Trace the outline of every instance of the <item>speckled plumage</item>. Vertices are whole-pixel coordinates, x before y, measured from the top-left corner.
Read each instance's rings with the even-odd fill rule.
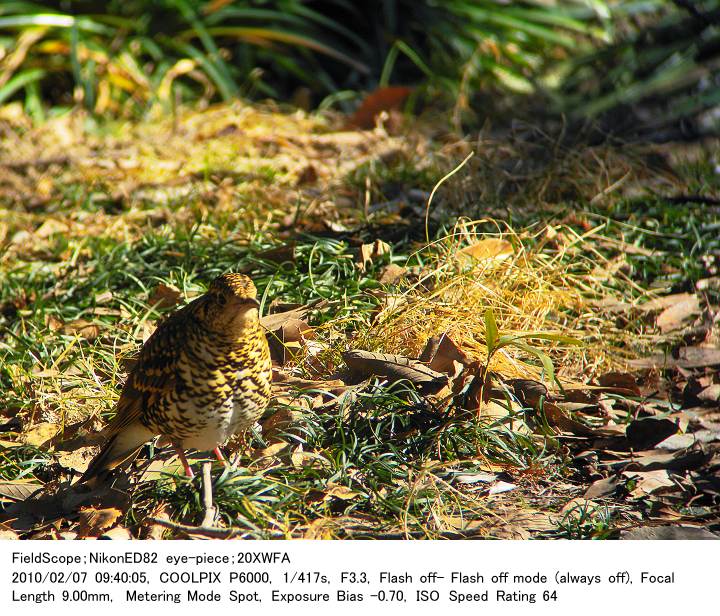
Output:
[[[224,274],[212,283],[207,293],[172,315],[162,323],[141,349],[138,361],[128,377],[117,405],[117,413],[107,429],[108,441],[80,480],[88,481],[120,465],[134,455],[144,443],[159,435],[167,436],[181,449],[212,450],[235,434],[250,427],[261,415],[270,398],[271,363],[268,345],[259,318],[255,287],[249,278],[240,274]]]

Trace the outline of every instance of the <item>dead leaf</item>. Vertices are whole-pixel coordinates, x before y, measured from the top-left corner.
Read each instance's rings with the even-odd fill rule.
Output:
[[[296,182],[296,186],[301,186],[309,184],[315,184],[318,179],[318,173],[316,168],[311,164],[306,165],[298,172]]]
[[[64,325],[64,321],[51,314],[46,314],[45,319],[45,323],[48,328],[52,331],[58,331],[62,329]]]
[[[500,481],[493,485],[489,488],[488,495],[495,495],[503,493],[514,490],[518,487],[515,484],[502,481]]]
[[[597,499],[607,497],[613,495],[616,491],[620,482],[616,476],[613,476],[598,480],[592,483],[585,492],[583,496],[584,499]]]
[[[601,430],[588,427],[581,423],[565,415],[557,405],[550,402],[544,402],[543,409],[549,425],[559,428],[561,431],[568,432],[577,436],[590,437],[596,437],[601,435]]]
[[[458,252],[458,258],[466,260],[487,261],[493,260],[498,261],[504,260],[510,257],[514,254],[513,246],[509,241],[497,238],[485,238],[469,246],[462,249]]]
[[[468,359],[464,352],[445,334],[438,336],[433,336],[428,340],[424,349],[418,360],[425,363],[432,369],[438,372],[453,374],[455,373],[455,361],[465,365],[468,361]]]
[[[499,539],[521,539],[525,540],[530,538],[533,532],[538,532],[554,530],[557,526],[555,521],[551,515],[546,512],[530,509],[523,509],[503,514],[502,515],[502,520],[494,520],[488,521],[488,537]]]
[[[661,419],[647,418],[640,420],[634,420],[627,425],[626,430],[626,436],[631,447],[637,450],[650,449],[670,436],[678,432],[678,424],[668,419]]]
[[[148,304],[160,309],[168,309],[174,307],[183,302],[183,294],[174,286],[161,283],[156,286],[148,299]]]
[[[302,416],[301,412],[285,407],[277,411],[261,422],[263,434],[263,437],[269,445],[271,444],[282,441],[282,436],[288,432],[288,428],[299,421]]]
[[[21,479],[17,480],[0,481],[0,499],[10,501],[19,502],[27,499],[44,487],[44,484],[38,482],[33,480],[25,480]]]
[[[621,468],[627,471],[651,471],[664,469],[678,471],[691,470],[699,468],[711,459],[713,454],[700,451],[686,451],[664,454],[653,453],[646,455],[640,455],[635,457],[631,460],[627,460],[614,463],[612,466]]]
[[[39,448],[43,448],[49,445],[49,442],[60,432],[61,428],[59,425],[47,422],[43,422],[34,425],[20,435],[20,439],[24,444],[33,446]]]
[[[720,535],[714,533],[704,527],[683,525],[663,525],[665,526],[646,527],[635,529],[621,533],[620,539],[625,540],[715,540],[720,539]]]
[[[542,400],[546,400],[548,396],[548,390],[546,386],[538,381],[527,379],[512,379],[509,383],[513,388],[515,395],[523,406],[530,408],[538,409]]]
[[[698,399],[704,402],[711,403],[715,403],[720,402],[720,384],[714,384],[707,387],[698,393],[697,396]]]
[[[667,470],[663,469],[644,472],[625,471],[621,474],[629,479],[636,481],[636,486],[630,494],[635,498],[640,498],[654,493],[663,491],[667,488],[677,489],[676,483],[672,481]]]
[[[262,327],[271,332],[275,332],[291,319],[302,320],[308,313],[312,309],[320,309],[328,303],[323,300],[318,300],[301,306],[284,311],[266,315],[260,318]]]
[[[336,498],[344,501],[353,499],[361,494],[361,492],[355,491],[348,487],[343,485],[334,484],[328,484],[328,488],[325,493],[325,500]]]
[[[80,537],[96,536],[113,526],[118,519],[122,516],[122,512],[116,508],[96,509],[91,507],[83,509],[79,512],[79,524],[78,533]]]
[[[68,224],[57,219],[47,218],[35,232],[34,235],[38,238],[46,239],[56,234],[66,234],[71,230]]]
[[[11,528],[8,527],[4,524],[0,524],[0,540],[18,540],[19,538],[18,534]]]
[[[71,451],[66,451],[60,452],[57,456],[59,465],[65,469],[74,471],[79,474],[84,473],[87,469],[92,459],[99,449],[94,446],[87,446],[85,447],[80,447]],[[104,440],[102,435],[98,435],[98,440]]]
[[[659,369],[682,368],[699,368],[720,365],[720,349],[712,347],[683,347],[679,349],[677,358],[667,354],[656,354],[649,357],[629,361],[628,363],[631,367],[639,369]]]
[[[676,330],[681,329],[689,318],[700,313],[701,309],[698,297],[692,294],[690,297],[683,299],[663,310],[658,316],[655,323],[662,333],[665,333]]]
[[[400,108],[411,93],[413,89],[407,87],[399,86],[388,86],[377,89],[365,97],[360,105],[353,115],[349,119],[349,125],[365,130],[372,130],[375,126],[375,118],[384,111],[388,111]]]
[[[63,325],[61,330],[63,334],[72,335],[77,335],[88,340],[95,340],[100,334],[100,325],[83,319],[77,319]]]
[[[133,537],[129,530],[124,527],[118,526],[103,533],[101,536],[102,539],[115,540],[129,540],[133,539]]]
[[[621,390],[614,393],[628,393],[634,396],[641,396],[640,388],[638,387],[636,378],[631,374],[623,372],[613,371],[601,375],[597,378],[597,382],[602,386],[606,388],[611,388],[614,390]]]
[[[363,376],[382,376],[392,381],[403,380],[408,380],[420,388],[430,393],[438,391],[448,384],[448,376],[435,371],[418,360],[398,355],[391,355],[358,350],[343,352],[342,357],[350,368]]]
[[[639,309],[648,312],[658,312],[679,304],[690,300],[695,296],[690,293],[679,293],[658,297],[638,306]]]
[[[380,257],[391,252],[391,248],[389,244],[379,239],[370,244],[363,244],[360,248],[358,256],[358,267],[361,272],[365,272],[368,267],[369,266]]]
[[[397,283],[407,272],[407,268],[395,264],[391,263],[382,268],[378,281],[382,284],[388,285]]]

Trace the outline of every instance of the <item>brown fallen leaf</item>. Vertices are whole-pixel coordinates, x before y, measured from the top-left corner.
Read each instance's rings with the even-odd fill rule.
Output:
[[[691,470],[699,468],[711,459],[713,454],[700,451],[686,451],[663,454],[655,453],[637,456],[630,460],[621,461],[612,464],[613,467],[622,469],[628,471],[649,471],[666,469],[676,471]]]
[[[682,328],[687,320],[701,312],[700,302],[696,295],[691,295],[664,309],[658,316],[655,323],[662,333],[666,333]]]
[[[558,428],[562,431],[570,433],[577,436],[590,437],[596,437],[602,435],[602,429],[591,428],[565,415],[561,409],[555,404],[551,402],[544,402],[543,409],[549,425]]]
[[[80,336],[88,340],[93,340],[100,335],[100,325],[83,319],[77,319],[63,325],[61,329],[63,334]]]
[[[668,419],[645,418],[640,420],[634,420],[627,425],[625,433],[631,447],[636,450],[650,449],[672,435],[677,433],[679,428],[677,423]]]
[[[272,444],[283,441],[282,436],[288,432],[290,427],[301,419],[302,412],[286,407],[280,409],[261,422],[263,437],[268,444]]]
[[[695,297],[694,294],[688,293],[679,293],[658,297],[638,306],[639,309],[648,312],[658,312],[687,301]]]
[[[32,496],[44,487],[44,484],[38,482],[33,480],[14,480],[0,481],[0,500],[16,502],[24,501]]]
[[[101,536],[102,539],[115,540],[129,540],[134,539],[130,531],[126,527],[118,526],[103,533]]]
[[[514,254],[513,246],[509,241],[497,238],[486,238],[460,250],[457,254],[461,260],[467,260],[486,261],[493,260],[497,261],[504,260],[510,257]]]
[[[462,364],[468,364],[468,359],[464,352],[445,334],[438,336],[433,336],[428,340],[424,349],[418,360],[425,363],[432,369],[438,372],[448,373],[454,375],[456,370],[455,362]]]
[[[361,492],[356,491],[346,486],[337,484],[328,484],[328,489],[325,491],[324,500],[328,500],[334,498],[345,501],[354,499],[356,497],[361,495]]]
[[[33,446],[39,448],[47,447],[52,439],[60,432],[61,428],[59,425],[47,422],[42,422],[32,426],[20,435],[20,439],[24,444]]]
[[[407,268],[391,263],[381,269],[378,280],[381,284],[385,284],[387,285],[394,284],[400,280],[407,272]]]
[[[611,388],[615,390],[621,390],[614,393],[628,393],[635,396],[640,396],[641,392],[636,379],[633,375],[625,372],[612,371],[601,375],[597,379],[598,384],[606,388]]]
[[[0,523],[0,540],[18,540],[19,538],[18,534],[11,528],[4,523]]]
[[[379,239],[370,244],[364,244],[360,247],[357,259],[357,264],[358,268],[361,272],[365,272],[368,266],[369,266],[380,257],[391,252],[391,248],[389,244]]]
[[[372,130],[375,126],[375,118],[380,114],[385,111],[395,110],[400,108],[411,93],[412,89],[408,87],[398,86],[388,86],[379,88],[367,95],[363,100],[358,108],[348,121],[350,126],[356,127],[365,130]]]
[[[518,399],[525,407],[537,409],[539,408],[541,401],[547,400],[548,396],[548,390],[545,385],[537,381],[529,379],[513,379],[507,383],[513,387],[513,391]]]
[[[619,479],[615,476],[610,476],[610,477],[597,480],[590,485],[582,497],[589,500],[602,498],[610,496],[614,494],[620,484]]]
[[[667,470],[663,469],[643,472],[629,471],[625,471],[621,474],[627,478],[636,482],[636,487],[629,493],[635,498],[640,498],[655,493],[666,492],[668,488],[677,489],[677,485],[672,480]]]
[[[68,470],[72,470],[79,474],[81,474],[85,472],[95,454],[98,452],[98,448],[94,446],[88,446],[84,447],[80,447],[74,450],[58,452],[57,456],[59,465],[63,468]],[[104,440],[103,436],[98,434],[98,440]]]
[[[662,525],[664,526],[646,527],[635,529],[621,533],[620,540],[626,540],[716,540],[720,539],[720,535],[714,533],[704,527],[684,525]]]
[[[659,353],[648,357],[635,360],[630,360],[628,363],[631,367],[639,369],[659,369],[682,368],[699,368],[720,365],[720,349],[713,347],[681,347],[678,352],[678,357],[673,357],[672,355]]]
[[[164,309],[168,309],[174,307],[183,302],[183,294],[174,286],[160,283],[156,286],[148,299],[148,304],[157,308]]]
[[[296,307],[281,312],[277,312],[263,316],[260,320],[263,327],[267,330],[272,332],[278,330],[285,323],[292,319],[303,320],[310,310],[323,308],[328,302],[324,300],[316,300],[305,305]]]
[[[90,507],[82,509],[79,513],[79,524],[78,533],[80,537],[97,536],[107,529],[111,528],[122,515],[122,513],[119,509],[115,508],[97,509]]]
[[[391,381],[408,380],[420,388],[430,393],[438,391],[448,384],[448,379],[447,375],[437,372],[418,360],[398,355],[391,355],[359,350],[353,350],[342,353],[343,359],[351,369],[364,377],[373,376],[379,376],[384,377]]]

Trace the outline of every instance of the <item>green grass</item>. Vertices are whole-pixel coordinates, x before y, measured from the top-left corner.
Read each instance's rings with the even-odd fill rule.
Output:
[[[577,327],[587,339],[583,360],[566,348],[549,349],[563,379],[586,379],[604,371],[622,344],[627,358],[651,348],[645,322],[621,324],[574,300],[606,293],[627,300],[644,300],[651,287],[666,292],[692,289],[698,279],[714,275],[702,258],[719,250],[716,206],[618,194],[599,204],[590,202],[609,182],[577,163],[587,152],[537,165],[530,185],[503,193],[504,174],[506,159],[493,169],[489,153],[480,172],[474,160],[437,194],[434,244],[425,247],[423,212],[410,213],[402,224],[362,210],[369,183],[371,205],[415,189],[427,191],[464,156],[444,157],[444,143],[427,142],[418,150],[407,146],[396,159],[368,161],[364,143],[358,165],[338,171],[336,158],[313,162],[329,179],[306,191],[297,187],[283,160],[268,159],[252,177],[235,171],[253,167],[254,154],[228,162],[220,180],[215,167],[193,179],[181,196],[158,181],[157,200],[146,195],[113,198],[117,184],[148,179],[68,166],[52,172],[58,186],[49,203],[39,209],[4,192],[0,262],[0,393],[3,417],[17,414],[27,428],[42,421],[71,427],[93,415],[110,418],[126,371],[126,361],[135,354],[147,329],[166,314],[149,303],[157,284],[172,284],[190,299],[220,273],[240,270],[254,278],[266,313],[272,301],[296,305],[325,300],[307,317],[332,364],[318,375],[300,359],[285,366],[293,375],[320,380],[340,376],[351,382],[339,352],[351,348],[417,354],[436,324],[433,320],[460,315],[457,342],[481,361],[486,350],[483,316],[488,305],[495,307],[500,332]],[[294,391],[276,400],[268,412],[292,411],[294,418],[281,435],[251,434],[240,448],[236,471],[214,464],[214,498],[222,520],[257,538],[304,535],[349,537],[381,533],[437,536],[530,508],[558,514],[556,527],[537,536],[584,538],[610,537],[623,519],[623,508],[607,506],[560,516],[561,506],[585,487],[573,467],[571,449],[545,426],[536,427],[515,399],[508,414],[492,420],[461,409],[462,394],[449,404],[422,395],[409,384],[370,380],[336,401],[319,382],[313,391]],[[124,522],[139,533],[162,508],[174,521],[197,525],[204,516],[199,479],[171,476],[130,486],[132,503]],[[514,229],[505,235],[523,255],[515,261],[517,280],[504,270],[492,275],[456,264],[457,250],[499,230],[506,212],[512,212]],[[73,476],[53,461],[64,453],[17,445],[0,451],[1,478],[68,481]],[[689,165],[684,191],[715,196],[718,186],[712,164]],[[506,472],[518,488],[504,495],[490,496],[483,484],[461,483],[457,475]],[[376,319],[386,294],[405,293],[415,311],[382,327]],[[360,244],[379,237],[392,239],[392,250],[361,271],[356,259]],[[186,139],[198,149],[172,151],[179,159],[206,160],[201,153],[229,143],[217,139],[199,140],[191,133]],[[382,285],[377,278],[388,263],[414,268],[399,285]],[[36,231],[49,218],[72,221],[70,231],[39,238]],[[98,336],[88,338],[61,327],[81,318],[98,326]],[[617,260],[628,266],[600,280],[584,278],[598,265],[606,275]],[[464,215],[486,213],[496,217],[468,227],[458,220]],[[323,218],[342,222],[340,230],[309,228]],[[544,303],[555,290],[566,292],[547,309]],[[637,255],[624,249],[622,242],[652,252]],[[553,239],[544,229],[548,223],[565,237]],[[30,234],[20,245],[11,241],[19,230]],[[580,236],[597,227],[595,234],[580,242]],[[320,213],[311,208],[327,203],[331,205]],[[527,157],[507,146],[522,163]],[[540,199],[536,186],[549,185]],[[308,163],[299,154],[292,166]],[[231,143],[241,153],[246,142]],[[278,452],[274,439],[286,443]],[[551,493],[557,483],[566,491]]]

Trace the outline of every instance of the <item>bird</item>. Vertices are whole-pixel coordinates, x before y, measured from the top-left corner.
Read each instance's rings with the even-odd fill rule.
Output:
[[[260,322],[257,291],[249,276],[237,273],[226,273],[213,280],[206,293],[171,315],[161,323],[140,350],[138,360],[129,374],[121,392],[114,417],[105,429],[106,441],[78,482],[91,485],[109,476],[112,471],[134,459],[144,444],[160,435],[169,438],[180,458],[186,475],[194,476],[183,450],[213,451],[219,460],[224,460],[219,447],[232,436],[252,426],[268,405],[271,394],[272,364],[267,340]]]

